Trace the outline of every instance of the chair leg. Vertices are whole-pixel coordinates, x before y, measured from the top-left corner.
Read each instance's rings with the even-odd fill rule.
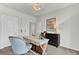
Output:
[[[30,50],[33,54],[38,55],[40,54],[38,54],[32,50]]]
[[[19,54],[22,55],[26,55],[24,54]]]
[[[38,54],[32,50],[29,51],[31,52],[35,55],[40,55]],[[27,55],[27,53],[23,54],[18,54],[19,55]],[[16,54],[16,55],[17,55],[17,54]]]
[[[27,55],[27,54],[29,51],[27,53],[21,54],[19,55]]]

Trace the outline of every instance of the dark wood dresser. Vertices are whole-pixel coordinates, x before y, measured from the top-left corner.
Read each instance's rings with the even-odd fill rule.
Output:
[[[47,33],[46,34],[46,38],[50,40],[49,41],[48,44],[51,45],[56,46],[54,47],[58,47],[60,44],[60,34]]]

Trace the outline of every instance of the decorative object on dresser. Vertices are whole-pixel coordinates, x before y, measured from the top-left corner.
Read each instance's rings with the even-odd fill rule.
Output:
[[[46,33],[46,38],[49,39],[49,42],[47,43],[56,47],[58,47],[60,43],[60,34],[54,33]]]
[[[47,32],[45,31],[43,32],[41,32],[41,34],[39,36],[40,39],[44,39]]]

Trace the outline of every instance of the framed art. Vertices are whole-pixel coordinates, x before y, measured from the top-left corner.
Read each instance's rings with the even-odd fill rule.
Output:
[[[51,19],[47,19],[46,22],[46,30],[49,31],[53,32],[57,32],[56,20],[56,18],[49,18]]]

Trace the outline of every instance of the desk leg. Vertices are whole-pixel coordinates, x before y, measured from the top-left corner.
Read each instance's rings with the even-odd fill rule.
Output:
[[[44,55],[47,49],[47,44],[42,45],[40,46],[42,50],[43,50],[42,55]]]

